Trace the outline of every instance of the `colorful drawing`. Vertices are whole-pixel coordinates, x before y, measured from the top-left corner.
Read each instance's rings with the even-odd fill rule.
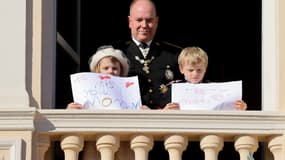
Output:
[[[118,77],[104,74],[84,72],[85,73],[77,73],[71,75],[71,82],[74,101],[79,103],[83,105],[87,109],[138,109],[141,105],[140,93],[138,80],[137,76],[131,77]]]
[[[178,102],[182,110],[235,110],[234,102],[237,100],[241,100],[242,96],[242,81],[231,81],[233,82],[215,83],[204,83],[196,84],[184,83],[180,83],[172,84],[172,102]]]

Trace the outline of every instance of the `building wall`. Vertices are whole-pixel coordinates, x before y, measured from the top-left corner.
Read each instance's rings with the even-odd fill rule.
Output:
[[[1,54],[0,63],[0,71],[1,75],[0,86],[0,107],[4,107],[8,105],[10,107],[28,107],[28,95],[25,88],[25,72],[26,38],[26,5],[25,1],[11,0],[4,0],[0,2],[0,21],[1,25],[0,30],[0,50]]]
[[[278,37],[279,45],[278,43],[279,52],[278,50],[279,56],[278,60],[279,59],[278,63],[279,67],[278,66],[279,72],[278,70],[279,76],[279,89],[280,105],[280,110],[285,111],[285,72],[284,73],[285,65],[285,26],[285,1],[283,0],[279,0],[278,13],[278,18],[279,22],[278,27]]]
[[[14,156],[17,157],[25,157],[26,159],[27,160],[31,160],[32,158],[32,132],[30,131],[1,131],[0,134],[0,140],[1,152],[0,154],[2,158],[4,155],[4,159],[8,158],[9,159]],[[5,151],[5,153],[3,156],[3,152]],[[16,153],[13,155],[11,154]],[[14,159],[17,160],[17,158]]]

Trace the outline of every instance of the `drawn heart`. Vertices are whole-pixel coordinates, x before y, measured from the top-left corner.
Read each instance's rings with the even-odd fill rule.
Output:
[[[101,76],[103,75],[99,76],[101,80],[108,79],[112,78],[111,77],[107,75],[105,76]]]
[[[126,82],[125,87],[127,88],[135,83],[133,82]]]

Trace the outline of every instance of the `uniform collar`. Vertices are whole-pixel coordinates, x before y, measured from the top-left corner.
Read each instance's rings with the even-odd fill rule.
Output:
[[[136,40],[132,37],[132,39],[137,46],[139,46],[139,44],[142,43]],[[150,46],[150,45],[152,41],[152,40],[145,43],[149,46]]]

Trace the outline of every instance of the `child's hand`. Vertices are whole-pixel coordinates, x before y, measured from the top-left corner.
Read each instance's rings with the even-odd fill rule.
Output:
[[[144,105],[140,106],[140,109],[143,110],[150,110],[150,108],[148,106]]]
[[[69,103],[67,107],[67,109],[83,109],[83,106],[81,104],[74,102],[70,103]]]
[[[179,103],[171,102],[172,103],[168,103],[163,109],[164,110],[180,110],[180,106]]]
[[[236,109],[241,110],[246,110],[247,108],[247,104],[242,100],[237,100],[235,103],[235,105]]]

